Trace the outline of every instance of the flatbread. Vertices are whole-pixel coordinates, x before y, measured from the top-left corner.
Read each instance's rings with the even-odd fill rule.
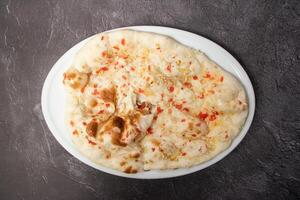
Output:
[[[244,89],[239,81],[208,58],[204,53],[186,46],[167,36],[152,33],[129,30],[122,30],[96,35],[85,44],[75,57],[72,66],[65,72],[63,82],[66,88],[67,97],[66,121],[72,134],[72,139],[78,149],[86,156],[94,162],[101,165],[129,173],[134,173],[146,170],[159,169],[173,169],[193,166],[212,158],[229,147],[232,141],[238,134],[245,121],[248,111],[247,100]]]

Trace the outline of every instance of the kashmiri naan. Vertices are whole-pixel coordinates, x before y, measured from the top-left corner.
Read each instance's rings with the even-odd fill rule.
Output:
[[[73,142],[82,153],[94,162],[107,167],[123,171],[127,173],[134,173],[146,170],[159,169],[173,169],[193,166],[210,159],[226,149],[237,135],[242,127],[248,112],[248,107],[245,92],[240,82],[230,74],[222,69],[201,52],[183,45],[169,37],[152,33],[129,30],[122,30],[106,33],[102,33],[95,36],[86,43],[77,54],[71,67],[65,72],[63,81],[67,92],[67,108],[66,117],[67,123],[71,130]]]

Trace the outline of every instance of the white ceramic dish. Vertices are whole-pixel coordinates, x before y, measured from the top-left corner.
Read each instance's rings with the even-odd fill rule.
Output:
[[[76,53],[84,44],[89,38],[86,39],[80,42],[67,51],[54,65],[48,75],[45,81],[42,92],[42,110],[47,124],[50,130],[59,143],[71,154],[86,164],[97,169],[107,173],[119,176],[142,179],[150,179],[174,177],[189,174],[201,170],[212,165],[222,159],[232,151],[239,144],[246,134],[252,122],[255,108],[255,97],[252,85],[247,74],[242,67],[234,57],[224,49],[215,43],[201,36],[189,32],[167,27],[151,26],[136,26],[132,27],[125,27],[120,29],[129,29],[152,32],[170,36],[182,43],[186,45],[200,50],[209,56],[213,60],[226,70],[230,72],[240,80],[245,87],[249,103],[249,113],[245,123],[239,135],[234,140],[230,147],[212,159],[208,161],[193,167],[173,170],[157,170],[132,174],[128,174],[101,166],[94,163],[80,153],[73,144],[71,140],[70,134],[64,122],[65,93],[64,88],[62,83],[63,73],[70,65]],[[119,29],[109,30],[112,31]]]

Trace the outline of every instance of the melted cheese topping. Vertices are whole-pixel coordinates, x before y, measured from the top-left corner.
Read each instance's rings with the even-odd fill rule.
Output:
[[[240,83],[231,75],[220,68],[217,64],[210,60],[201,52],[183,45],[168,37],[156,34],[126,30],[100,34],[93,37],[77,54],[71,67],[65,72],[63,82],[67,90],[68,96],[67,121],[72,133],[72,139],[81,152],[95,162],[102,165],[129,173],[134,173],[145,170],[189,167],[210,159],[227,148],[239,132],[245,120],[248,110],[247,102],[244,90]]]

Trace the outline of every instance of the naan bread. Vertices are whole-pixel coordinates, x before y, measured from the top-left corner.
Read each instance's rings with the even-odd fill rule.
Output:
[[[238,80],[222,69],[201,52],[183,45],[169,37],[152,33],[126,30],[98,34],[90,39],[77,54],[71,67],[65,72],[63,80],[68,96],[66,121],[71,130],[74,143],[83,154],[96,163],[128,173],[135,173],[143,170],[180,168],[193,166],[210,159],[226,149],[237,135],[242,127],[248,112],[248,107],[244,89]]]

